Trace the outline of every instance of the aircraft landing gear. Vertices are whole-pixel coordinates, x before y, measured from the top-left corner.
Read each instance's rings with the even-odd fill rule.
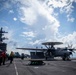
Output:
[[[62,57],[64,58],[61,59],[65,61],[66,58]]]
[[[64,57],[61,58],[65,61],[70,61],[70,56],[67,56],[67,54],[64,54]]]

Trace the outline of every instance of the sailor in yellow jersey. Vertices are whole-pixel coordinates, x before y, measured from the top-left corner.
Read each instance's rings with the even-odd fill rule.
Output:
[[[10,56],[10,63],[12,63],[14,55],[13,51],[11,51]]]

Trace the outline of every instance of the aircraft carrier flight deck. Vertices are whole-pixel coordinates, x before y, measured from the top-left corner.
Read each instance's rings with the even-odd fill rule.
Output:
[[[24,60],[18,59],[15,58],[12,64],[8,63],[10,62],[8,60],[5,65],[0,66],[0,75],[76,75],[76,60],[66,61],[59,60],[53,61],[44,61],[45,65],[28,65],[29,61],[28,62],[25,58]]]

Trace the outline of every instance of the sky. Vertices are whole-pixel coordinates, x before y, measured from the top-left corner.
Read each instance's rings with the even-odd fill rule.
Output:
[[[22,50],[17,50],[14,48],[19,47],[31,47],[36,48],[37,45],[39,49],[41,46],[41,44],[42,42],[57,41],[65,43],[63,45],[64,47],[69,45],[73,44],[73,48],[76,48],[76,0],[0,0],[0,27],[3,27],[4,30],[8,32],[8,34],[4,34],[6,35],[4,36],[8,38],[8,40],[3,41],[7,43],[7,50],[8,52],[13,51],[18,52],[16,51],[23,52]],[[29,53],[29,51],[24,51],[25,53]]]

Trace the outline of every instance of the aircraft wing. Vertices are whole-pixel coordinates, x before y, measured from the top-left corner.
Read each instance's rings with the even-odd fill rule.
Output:
[[[42,51],[46,51],[48,49],[44,49],[34,48],[15,48],[17,49],[28,50],[37,50]]]

